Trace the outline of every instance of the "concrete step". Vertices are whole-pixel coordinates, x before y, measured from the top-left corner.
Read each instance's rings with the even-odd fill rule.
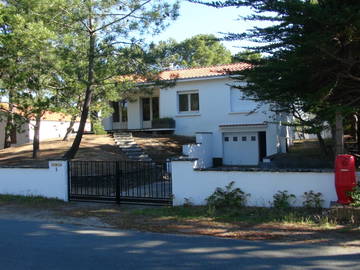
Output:
[[[130,154],[126,156],[132,159],[148,158],[150,157],[146,154]]]
[[[143,153],[143,150],[140,148],[120,148],[123,152],[130,153],[137,153],[135,152]]]
[[[127,140],[122,140],[124,139],[118,140],[116,139],[115,141],[119,143],[135,143],[135,141],[131,139]]]
[[[123,139],[115,139],[115,141],[120,142],[136,142],[134,140],[130,138],[129,139],[125,139],[121,138]]]
[[[138,148],[142,149],[135,143],[131,144],[118,144],[120,147],[125,149],[128,148]]]
[[[114,136],[114,139],[128,139],[133,137],[129,135],[130,136]]]

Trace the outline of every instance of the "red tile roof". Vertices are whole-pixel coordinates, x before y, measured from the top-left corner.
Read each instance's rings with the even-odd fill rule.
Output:
[[[227,74],[230,72],[239,71],[247,69],[251,67],[251,65],[247,63],[235,63],[231,64],[227,64],[214,66],[204,67],[193,68],[174,70],[170,70],[161,72],[160,77],[162,80],[181,79],[199,78],[204,77],[209,77],[222,76]]]

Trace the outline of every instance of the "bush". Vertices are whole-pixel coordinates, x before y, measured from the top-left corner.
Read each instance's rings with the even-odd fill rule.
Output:
[[[104,129],[100,121],[94,121],[93,124],[93,130],[94,134],[99,135],[103,135],[108,133],[104,130]]]
[[[352,203],[349,205],[356,207],[360,207],[360,186],[358,185],[355,187],[354,187],[352,191],[348,192],[349,195],[352,199]]]
[[[311,190],[308,192],[304,192],[303,199],[304,197],[303,205],[304,207],[309,208],[322,208],[322,205],[324,201],[322,198],[322,193],[318,192],[319,193],[315,193],[315,192]]]
[[[245,193],[239,188],[234,188],[235,181],[231,181],[225,188],[217,188],[212,195],[211,195],[206,199],[209,210],[232,210],[238,208],[240,208],[246,205],[247,199],[250,195]]]
[[[293,202],[295,201],[296,197],[294,194],[288,194],[288,191],[284,190],[285,191],[278,191],[273,197],[273,205],[275,208],[284,209],[289,208],[291,207]]]

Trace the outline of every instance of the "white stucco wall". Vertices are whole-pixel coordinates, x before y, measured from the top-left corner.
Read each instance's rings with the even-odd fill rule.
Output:
[[[190,158],[194,158],[198,159],[194,162],[194,168],[208,168],[213,166],[213,155],[212,151],[213,147],[212,133],[197,133],[196,136],[196,142],[195,144],[191,144],[183,145],[183,154],[189,157]]]
[[[27,123],[22,125],[21,132],[18,132],[17,135],[17,143],[15,144],[13,144],[13,146],[17,146],[25,144],[30,142],[29,135],[29,130],[28,125]],[[4,120],[0,122],[0,149],[2,149],[4,148],[5,130],[6,123]]]
[[[172,161],[172,174],[174,201],[174,205],[182,205],[184,202],[184,198],[190,199],[191,202],[197,205],[201,205],[205,204],[205,199],[212,194],[217,187],[224,187],[232,181],[235,181],[235,186],[241,188],[244,192],[252,194],[251,195],[247,204],[251,206],[270,206],[273,199],[273,195],[278,191],[287,190],[290,194],[295,194],[297,199],[295,203],[298,207],[302,205],[302,197],[303,193],[311,190],[322,193],[324,201],[324,207],[329,207],[331,201],[336,201],[337,197],[335,189],[334,176],[332,172],[271,172],[229,171],[198,171],[193,169],[193,161]]]
[[[70,124],[70,122],[60,121],[50,121],[42,120],[40,124],[40,141],[42,140],[59,138],[63,138]],[[34,127],[35,121],[30,121],[29,130],[29,141],[33,141],[34,131]],[[91,126],[90,122],[87,122],[85,126],[85,131],[89,131],[91,130]],[[78,122],[74,124],[74,130],[77,131],[79,126],[79,122]]]
[[[65,134],[71,122],[61,121],[50,121],[42,120],[40,126],[40,141],[42,140],[51,139],[62,138]],[[33,141],[34,131],[34,127],[35,121],[30,121],[30,124],[28,123],[23,124],[22,127],[16,136],[17,143],[11,146],[19,146]],[[0,125],[0,149],[3,149],[4,143],[5,130],[6,122],[1,120]],[[91,126],[90,122],[86,122],[85,131],[91,131]],[[79,121],[74,126],[74,130],[77,131],[79,126]]]
[[[68,192],[67,161],[49,161],[49,168],[0,168],[0,194],[22,195],[27,196],[33,195],[36,196],[41,196],[49,198],[55,198],[68,201]]]
[[[175,133],[179,135],[194,136],[196,132],[213,132],[213,145],[214,143],[213,153],[215,157],[223,157],[222,138],[222,130],[220,130],[219,125],[228,124],[248,124],[261,123],[265,121],[273,121],[274,114],[268,110],[268,105],[263,105],[260,109],[255,102],[244,100],[244,111],[240,112],[231,112],[230,86],[228,84],[235,83],[232,80],[224,78],[222,79],[200,80],[188,82],[184,82],[178,81],[175,87],[168,89],[164,89],[160,90],[160,117],[173,117],[176,121],[176,128]],[[198,113],[179,113],[178,108],[178,92],[183,91],[190,91],[195,90],[199,92],[199,104],[200,109]],[[267,128],[268,155],[277,153],[278,149],[274,145],[274,141],[277,141],[276,128]],[[257,113],[248,115],[250,110],[257,108]]]

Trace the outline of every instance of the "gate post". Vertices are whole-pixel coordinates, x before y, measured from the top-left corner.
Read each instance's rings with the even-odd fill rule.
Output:
[[[116,167],[116,171],[115,175],[116,179],[116,203],[119,204],[120,204],[120,179],[121,173],[119,161],[115,161]]]

